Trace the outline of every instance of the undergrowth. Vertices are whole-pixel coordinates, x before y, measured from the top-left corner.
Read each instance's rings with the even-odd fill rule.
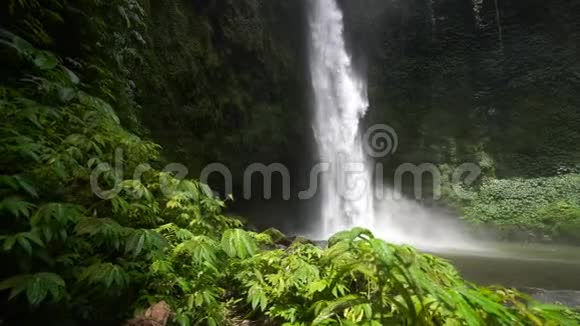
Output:
[[[578,229],[580,225],[580,174],[565,174],[560,176],[524,179],[487,179],[476,192],[472,200],[463,203],[466,218],[473,222],[495,225],[506,230],[520,230],[532,233],[536,238],[547,237],[551,239],[560,239],[572,241],[580,241],[580,233]]]
[[[355,229],[337,234],[329,240],[328,249],[301,242],[282,248],[276,243],[282,235],[274,231],[259,233],[244,230],[242,223],[223,214],[225,202],[215,197],[207,186],[193,180],[180,180],[173,175],[153,168],[159,155],[160,146],[133,135],[122,128],[114,109],[104,100],[85,91],[79,77],[50,52],[39,50],[18,36],[3,31],[1,43],[10,47],[22,60],[26,73],[19,81],[0,86],[1,175],[0,180],[1,245],[3,266],[0,287],[7,303],[2,314],[3,323],[11,325],[47,324],[70,325],[91,323],[116,325],[129,318],[135,312],[161,300],[168,302],[174,311],[171,323],[177,325],[232,325],[246,319],[262,324],[291,325],[577,325],[580,321],[578,312],[559,306],[542,305],[515,291],[499,288],[481,288],[464,281],[449,263],[433,256],[421,254],[409,247],[394,246],[376,238],[367,230]],[[111,191],[95,195],[94,171],[101,171],[97,186]],[[131,179],[133,171],[141,169],[141,178]],[[108,166],[108,162],[116,162],[123,173]]]

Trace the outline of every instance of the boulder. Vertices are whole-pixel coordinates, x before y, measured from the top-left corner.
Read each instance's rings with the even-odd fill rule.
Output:
[[[126,326],[166,326],[169,319],[172,313],[169,305],[166,302],[162,301],[150,307],[145,311],[143,315],[138,316],[131,320],[126,323]]]

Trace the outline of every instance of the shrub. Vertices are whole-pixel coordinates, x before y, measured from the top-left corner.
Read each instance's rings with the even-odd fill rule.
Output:
[[[463,203],[463,210],[465,218],[473,222],[490,224],[509,229],[529,230],[537,233],[557,237],[564,234],[560,232],[562,222],[566,221],[566,227],[577,227],[578,220],[570,216],[574,211],[573,207],[577,207],[580,196],[580,174],[568,174],[559,176],[530,179],[486,179],[477,192],[474,199]],[[565,209],[558,203],[566,203],[570,205],[569,209]]]
[[[461,279],[449,263],[434,256],[419,254],[413,248],[394,246],[374,237],[368,230],[358,228],[336,234],[323,249],[303,241],[296,241],[286,249],[272,250],[274,242],[285,237],[275,229],[259,234],[243,230],[241,221],[223,215],[224,202],[212,195],[207,186],[193,180],[183,180],[151,168],[138,180],[125,179],[111,171],[100,180],[108,186],[118,188],[119,194],[106,199],[95,196],[89,188],[91,172],[97,164],[111,162],[120,147],[127,154],[120,163],[125,171],[134,171],[140,164],[157,160],[159,146],[139,138],[123,129],[112,107],[102,99],[84,92],[76,74],[62,66],[53,54],[35,49],[31,44],[12,34],[3,33],[2,43],[10,45],[30,63],[32,74],[15,85],[4,85],[0,90],[0,146],[2,150],[0,184],[0,239],[3,263],[0,288],[9,299],[3,317],[5,322],[19,325],[46,324],[118,324],[136,310],[162,300],[170,304],[175,313],[171,322],[177,325],[230,325],[243,318],[286,325],[564,325],[577,325],[580,321],[579,313],[560,306],[544,306],[512,290],[480,288]]]

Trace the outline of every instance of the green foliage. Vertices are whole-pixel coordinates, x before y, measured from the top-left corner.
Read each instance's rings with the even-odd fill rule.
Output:
[[[541,306],[522,295],[510,290],[479,288],[462,280],[450,263],[429,255],[421,255],[411,248],[393,246],[373,237],[369,230],[356,229],[335,234],[328,249],[321,249],[308,244],[296,244],[285,250],[262,251],[253,257],[235,264],[236,277],[247,295],[246,301],[251,315],[258,313],[269,322],[287,325],[443,325],[542,325],[551,324],[572,325],[578,322],[579,316],[563,308],[556,308],[556,313],[540,310]]]
[[[580,202],[566,201],[561,201],[539,209],[537,213],[541,221],[553,236],[571,239],[578,241],[580,240]]]
[[[270,242],[276,243],[284,239],[285,239],[285,235],[280,231],[274,228],[270,228],[266,230],[262,233],[262,234],[269,237],[268,238],[272,241]]]
[[[32,305],[37,305],[43,302],[50,295],[53,301],[60,301],[65,294],[65,282],[60,276],[52,273],[39,273],[32,275],[19,275],[5,280],[0,283],[0,290],[12,289],[9,298],[11,299],[25,291],[28,302]]]
[[[83,271],[79,278],[79,282],[86,282],[90,285],[95,286],[100,286],[104,288],[113,288],[122,290],[128,286],[129,282],[129,277],[126,271],[120,266],[110,263],[104,263],[102,264],[95,264],[88,267]]]
[[[303,148],[296,140],[308,140],[307,108],[303,103],[303,70],[296,68],[305,66],[299,49],[303,47],[301,26],[302,4],[297,1],[285,1],[229,0],[192,2],[183,0],[169,0],[161,2],[151,2],[145,7],[148,19],[147,44],[142,52],[144,64],[134,71],[134,79],[138,88],[138,98],[143,107],[141,118],[155,139],[163,145],[169,158],[186,163],[192,173],[199,173],[206,164],[223,161],[233,173],[235,183],[241,182],[244,167],[255,161],[282,162],[294,160],[290,153]]]
[[[419,254],[412,248],[394,246],[374,237],[368,230],[359,228],[335,234],[324,249],[302,241],[272,249],[285,236],[273,229],[259,234],[244,230],[241,222],[223,215],[225,202],[214,197],[208,187],[194,180],[180,180],[168,173],[147,169],[140,180],[131,180],[113,170],[104,171],[97,182],[115,196],[96,196],[91,189],[91,175],[100,164],[115,162],[120,151],[124,154],[118,163],[122,171],[134,171],[143,163],[155,165],[160,147],[129,132],[121,126],[118,113],[136,108],[125,96],[132,92],[115,90],[130,83],[125,77],[118,83],[112,81],[126,73],[126,59],[133,56],[124,35],[115,34],[109,39],[102,39],[109,30],[104,19],[114,12],[113,29],[133,31],[141,25],[142,10],[136,1],[112,1],[82,1],[90,9],[101,10],[91,28],[99,30],[93,40],[104,41],[97,46],[116,64],[107,63],[103,69],[91,62],[78,74],[63,65],[64,60],[49,52],[41,50],[14,34],[2,32],[2,44],[7,45],[20,67],[16,78],[3,80],[0,89],[0,164],[3,168],[0,177],[0,231],[4,268],[1,273],[0,290],[10,291],[7,308],[16,312],[17,317],[9,316],[7,321],[22,325],[44,322],[62,325],[72,320],[77,323],[117,324],[130,317],[130,313],[162,299],[170,304],[175,313],[171,322],[180,325],[230,325],[243,318],[266,324],[311,325],[576,325],[580,321],[578,312],[559,306],[544,306],[512,290],[479,288],[461,279],[449,263],[433,256]],[[223,36],[234,42],[237,35],[260,30],[262,23],[254,19],[262,3],[248,2],[226,10]],[[554,212],[566,214],[565,221],[576,219],[576,204],[571,202],[541,212],[547,221],[552,221]],[[221,107],[244,108],[249,96],[232,91],[219,100]],[[252,35],[243,35],[241,53],[250,54],[268,45]],[[11,10],[45,7],[31,1],[9,1]],[[216,66],[224,57],[202,56]],[[69,10],[56,1],[51,3],[59,12]],[[38,39],[44,38],[42,26],[34,30]],[[247,14],[230,21],[232,11]],[[211,35],[211,26],[202,23],[201,30]],[[98,77],[83,79],[92,72]],[[203,46],[213,46],[208,38]]]
[[[256,255],[257,247],[254,241],[251,237],[246,231],[239,229],[230,229],[225,231],[222,238],[221,245],[224,251],[231,257],[235,257],[245,259]]]
[[[9,306],[23,315],[15,322],[27,324],[46,318],[59,325],[62,317],[107,322],[118,322],[129,317],[126,297],[136,303],[137,291],[149,287],[147,269],[151,266],[152,273],[185,272],[185,266],[171,266],[184,257],[189,257],[192,264],[205,270],[207,276],[199,281],[202,292],[186,292],[190,295],[202,294],[203,298],[193,300],[200,306],[200,299],[207,304],[216,304],[218,295],[214,290],[212,277],[217,271],[207,263],[219,259],[213,252],[226,229],[240,226],[240,222],[222,215],[223,202],[215,198],[206,186],[196,181],[179,180],[168,174],[147,168],[140,180],[130,180],[113,170],[105,170],[96,181],[104,189],[118,189],[118,195],[102,199],[93,194],[91,177],[97,166],[116,161],[122,171],[135,171],[139,165],[157,160],[159,146],[141,139],[122,128],[115,111],[107,102],[84,91],[79,77],[51,53],[39,50],[13,33],[3,32],[2,39],[19,57],[29,76],[0,87],[0,129],[3,173],[0,177],[0,213],[3,217],[0,240],[4,263],[1,290],[11,290]],[[233,235],[232,245],[245,244],[245,250],[239,255],[248,255],[256,250],[244,230]],[[188,288],[186,277],[196,278],[199,272],[193,269],[177,278],[184,289]],[[54,314],[41,316],[43,310],[34,307],[59,304]],[[167,253],[176,260],[169,263],[160,259]],[[159,292],[148,292],[152,295],[164,293],[168,288],[162,287]],[[25,294],[28,307],[19,298]]]
[[[90,93],[98,96],[115,105],[123,123],[134,130],[140,129],[137,114],[138,105],[135,101],[135,81],[131,80],[131,72],[140,64],[141,58],[137,50],[144,46],[146,22],[144,11],[139,0],[124,0],[102,1],[98,0],[76,1],[57,0],[53,1],[29,0],[11,0],[0,3],[0,17],[2,28],[10,30],[25,38],[38,47],[50,49],[66,60],[66,65],[80,71],[80,75],[91,81],[83,87],[90,87]],[[40,69],[53,69],[57,64],[56,58],[47,51],[35,51],[34,61]],[[16,42],[10,46],[20,47],[24,45]]]
[[[578,200],[580,193],[580,176],[576,174],[568,174],[560,176],[530,179],[489,179],[484,182],[473,200],[466,203],[464,210],[467,219],[480,223],[490,223],[504,228],[528,230],[537,232],[552,237],[563,236],[564,229],[570,229],[572,234],[578,226]],[[573,235],[568,233],[567,237]]]

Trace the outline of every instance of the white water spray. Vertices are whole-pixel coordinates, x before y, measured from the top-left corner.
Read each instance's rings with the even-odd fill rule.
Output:
[[[361,143],[359,124],[368,107],[368,101],[365,82],[354,70],[351,59],[346,50],[343,32],[343,15],[335,0],[310,0],[310,66],[314,98],[315,113],[314,128],[321,162],[329,165],[330,171],[322,175],[322,213],[321,222],[318,226],[317,235],[325,237],[337,231],[356,226],[374,228],[374,219],[371,174]]]
[[[367,159],[361,139],[360,121],[368,109],[368,97],[366,91],[366,82],[354,69],[351,58],[347,52],[344,39],[343,15],[336,0],[311,0],[310,5],[310,67],[314,97],[314,128],[320,161],[331,169],[321,174],[321,214],[320,221],[311,235],[322,240],[336,232],[358,226],[373,230],[375,234],[391,242],[411,244],[426,248],[466,248],[468,243],[455,223],[409,200],[381,200],[374,204],[374,197],[371,167]],[[393,190],[385,189],[388,193]]]

